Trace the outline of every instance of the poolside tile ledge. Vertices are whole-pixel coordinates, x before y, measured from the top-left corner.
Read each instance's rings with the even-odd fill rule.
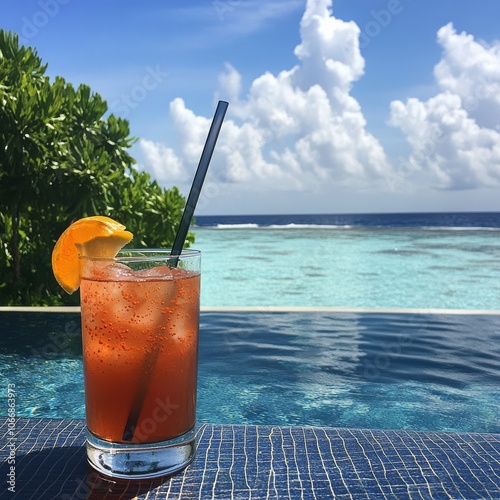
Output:
[[[85,425],[83,420],[18,418],[10,420],[2,416],[0,420],[0,462],[2,466],[2,494],[9,493],[6,476],[10,462],[13,472],[16,497],[25,499],[128,498],[149,499],[208,498],[221,499],[244,498],[315,498],[358,499],[362,498],[399,499],[412,498],[500,499],[500,434],[372,430],[317,427],[292,427],[241,425],[200,424],[197,429],[198,450],[194,462],[185,470],[169,479],[140,482],[119,482],[99,476],[87,464],[85,454]]]
[[[444,314],[467,315],[500,315],[500,310],[486,309],[460,309],[416,308],[367,308],[345,307],[312,307],[290,306],[201,306],[200,310],[204,312],[310,312],[353,313],[400,314]],[[80,306],[0,306],[0,312],[36,312],[59,313],[80,313]]]

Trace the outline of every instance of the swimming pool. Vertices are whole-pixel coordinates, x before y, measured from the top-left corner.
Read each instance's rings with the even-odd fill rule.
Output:
[[[481,432],[500,433],[500,313],[466,313],[369,312],[320,310],[288,311],[240,310],[203,311],[201,315],[198,422],[287,425],[311,425],[358,428]],[[79,314],[48,312],[0,312],[0,380],[3,388],[16,384],[16,416],[84,418],[84,407]],[[0,415],[7,415],[6,389],[2,393]]]

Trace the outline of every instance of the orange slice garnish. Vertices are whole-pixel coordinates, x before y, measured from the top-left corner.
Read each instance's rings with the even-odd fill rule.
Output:
[[[69,226],[62,234],[57,241],[52,254],[52,267],[55,278],[61,287],[70,295],[80,287],[80,267],[79,256],[113,258],[121,248],[132,240],[133,234],[125,230],[125,226],[108,217],[100,216],[93,216],[80,219]]]

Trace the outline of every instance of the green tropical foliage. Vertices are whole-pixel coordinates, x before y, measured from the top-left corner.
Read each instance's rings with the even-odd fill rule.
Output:
[[[128,151],[135,141],[130,135],[128,122],[112,115],[105,117],[108,104],[85,84],[76,88],[59,76],[52,81],[45,75],[46,67],[32,48],[20,46],[16,35],[0,30],[0,305],[33,305],[78,304],[78,294],[69,296],[62,292],[53,277],[51,267],[51,252],[57,238],[71,222],[87,215],[107,215],[125,224],[135,235],[133,247],[169,247],[172,243],[185,201],[178,188],[164,189],[145,172],[140,172],[133,167],[135,162]],[[189,233],[187,245],[194,240],[194,235]]]

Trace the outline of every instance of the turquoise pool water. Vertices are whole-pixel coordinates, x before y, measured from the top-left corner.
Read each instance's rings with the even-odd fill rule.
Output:
[[[201,316],[198,418],[200,422],[331,426],[383,429],[446,430],[500,433],[500,314],[439,314],[360,312],[258,312],[254,311],[218,312],[204,311]],[[79,315],[75,313],[27,313],[1,312],[0,317],[0,382],[3,386],[0,415],[7,415],[6,387],[15,383],[16,393],[16,412],[17,416],[84,418],[84,408]]]

